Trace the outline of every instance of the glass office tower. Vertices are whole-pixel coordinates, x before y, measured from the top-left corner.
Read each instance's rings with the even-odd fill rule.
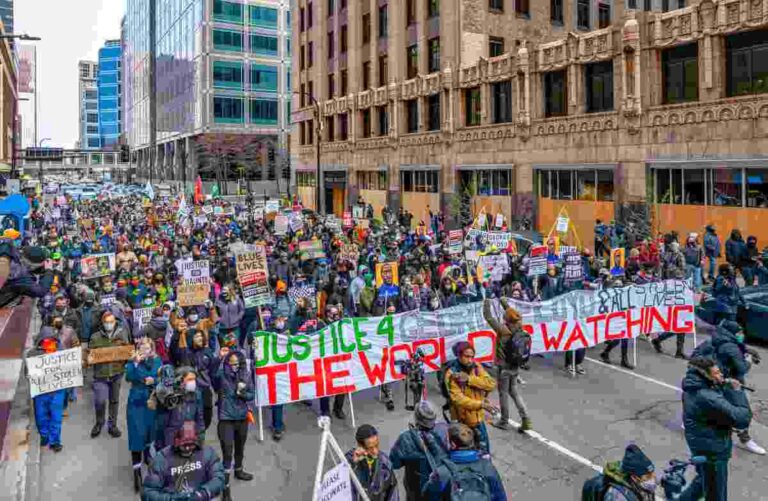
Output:
[[[119,40],[106,41],[104,46],[99,50],[98,65],[98,105],[100,142],[102,149],[115,149],[119,143],[121,115],[120,109],[121,93],[121,69],[122,49]]]

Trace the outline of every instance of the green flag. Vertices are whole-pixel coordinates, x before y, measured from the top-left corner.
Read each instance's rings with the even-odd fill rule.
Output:
[[[214,184],[212,188],[211,193],[212,198],[216,198],[220,197],[220,192],[218,184]]]

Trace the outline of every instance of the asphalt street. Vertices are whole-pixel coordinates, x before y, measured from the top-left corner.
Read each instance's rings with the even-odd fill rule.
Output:
[[[562,370],[563,355],[532,358],[530,371],[523,371],[524,395],[536,431],[529,434],[502,431],[489,426],[493,461],[503,478],[510,500],[579,500],[581,486],[604,462],[621,458],[625,445],[635,441],[654,461],[659,472],[669,459],[689,457],[681,425],[681,408],[679,386],[687,363],[672,357],[674,339],[666,342],[666,355],[656,354],[646,340],[637,341],[637,367],[634,373],[618,368],[620,352],[618,346],[612,353],[614,365],[608,366],[599,361],[599,347],[589,351],[585,367],[588,373],[574,378]],[[56,454],[46,449],[40,453],[40,477],[31,500],[94,499],[126,500],[134,498],[126,431],[124,406],[120,412],[121,439],[111,438],[105,431],[95,440],[88,436],[94,420],[90,387],[80,388],[79,399],[71,408],[63,426],[63,452]],[[246,448],[246,468],[256,474],[252,482],[233,481],[234,500],[311,500],[320,439],[316,418],[320,408],[296,404],[286,407],[286,434],[279,444],[270,440],[270,411],[265,409],[265,442],[259,442],[257,428],[252,426]],[[396,388],[396,411],[389,412],[377,401],[378,391],[363,391],[353,396],[357,424],[370,423],[379,429],[383,451],[387,451],[412,416],[403,409],[403,385]],[[768,458],[735,448],[730,465],[729,499],[762,499],[768,491]],[[763,365],[754,367],[748,379],[758,391],[750,396],[755,417],[751,431],[757,443],[768,446],[768,398],[762,398],[768,391],[768,373]],[[349,416],[345,422],[334,421],[331,429],[344,450],[354,446],[354,433]],[[434,376],[429,376],[429,399],[439,407],[443,403]],[[205,440],[219,451],[215,419]],[[693,349],[693,336],[688,336],[685,351]],[[768,361],[768,349],[756,347]],[[126,401],[128,385],[124,383],[122,403]],[[698,342],[707,336],[699,329]],[[512,421],[520,421],[513,408]],[[40,440],[34,433],[31,440]]]

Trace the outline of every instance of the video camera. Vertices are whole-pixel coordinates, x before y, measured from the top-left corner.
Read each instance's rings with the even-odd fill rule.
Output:
[[[401,372],[405,377],[406,384],[405,399],[405,409],[412,412],[422,399],[425,386],[425,374],[423,362],[424,354],[420,349],[416,349],[409,359],[396,361],[395,365],[401,368]],[[409,406],[409,392],[413,396]]]
[[[706,462],[706,458],[702,456],[693,456],[690,460],[686,461],[675,459],[670,460],[667,468],[664,469],[664,474],[661,480],[661,484],[664,489],[666,498],[671,500],[676,499],[681,494],[687,483],[685,476],[688,466],[704,464]]]

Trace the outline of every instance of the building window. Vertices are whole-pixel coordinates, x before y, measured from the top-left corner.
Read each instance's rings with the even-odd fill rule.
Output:
[[[467,126],[476,126],[481,124],[481,92],[480,87],[476,87],[472,88],[464,89],[465,124]]]
[[[97,91],[93,90],[86,90],[85,93],[85,100],[96,100],[98,97]]]
[[[604,201],[613,201],[614,188],[613,183],[613,171],[609,169],[577,169],[573,170],[547,170],[539,171],[537,184],[539,197],[561,200]]]
[[[504,0],[489,0],[489,10],[495,12],[503,12],[504,8]]]
[[[362,138],[369,138],[371,135],[371,109],[366,109],[361,111],[362,131]]]
[[[403,192],[438,193],[439,191],[439,171],[434,170],[426,171],[401,171],[401,187]]]
[[[305,10],[302,6],[299,11],[299,16],[300,32],[304,32],[305,30]]]
[[[222,0],[214,0],[213,5],[213,17],[215,21],[238,24],[243,24],[243,5],[240,3],[231,2]]]
[[[367,13],[362,16],[362,43],[367,45],[370,41],[371,29],[371,22],[370,13]]]
[[[747,184],[746,201],[747,207],[768,208],[768,169],[746,169],[746,180]]]
[[[332,74],[328,74],[327,86],[328,92],[327,97],[328,95],[328,99],[332,99],[335,95],[335,75],[331,73]]]
[[[577,29],[588,30],[590,29],[590,0],[577,0]]]
[[[98,108],[98,102],[94,102],[96,101],[92,102],[86,102],[85,105],[85,109],[88,110],[97,110]]]
[[[243,89],[243,70],[242,63],[238,62],[218,61],[213,61],[213,72],[214,88],[220,88]]]
[[[370,80],[370,62],[368,61],[362,64],[362,90],[366,90],[370,88],[371,81]]]
[[[314,90],[314,86],[312,81],[311,81],[309,82],[308,83],[308,92],[307,90],[310,99],[308,100],[311,102],[315,99]]]
[[[426,0],[427,4],[427,10],[428,18],[433,18],[439,16],[439,0]]]
[[[310,172],[297,172],[296,175],[297,186],[302,187],[315,187],[316,183],[315,181],[316,177],[314,173]]]
[[[379,65],[379,86],[387,85],[388,81],[388,57],[385,55],[380,55],[378,63]]]
[[[345,10],[347,7],[347,0],[340,0],[340,10]]]
[[[255,26],[264,27],[276,29],[278,22],[278,10],[274,8],[251,5],[250,8],[250,25]],[[288,20],[286,25],[290,26],[290,20]]]
[[[762,30],[736,34],[726,37],[727,65],[727,75],[728,81],[727,88],[728,96],[735,96],[768,92],[768,30]]]
[[[693,101],[698,100],[698,67],[697,63],[698,47],[697,42],[662,51],[663,103],[668,104]]]
[[[327,33],[327,42],[328,54],[328,58],[333,58],[334,54],[335,44],[335,31],[331,31]]]
[[[221,96],[214,96],[214,119],[216,123],[244,123],[244,103],[242,98],[237,98]]]
[[[428,72],[431,73],[440,71],[440,41],[439,36],[428,40],[428,50],[429,54],[428,65]]]
[[[680,9],[684,8],[686,3],[685,0],[662,0],[662,11],[667,12],[671,10]]]
[[[310,69],[313,66],[314,60],[314,42],[310,41],[307,46],[307,64]]]
[[[332,16],[335,10],[335,4],[334,0],[328,0],[327,4],[328,8],[328,15],[331,16]]]
[[[307,96],[305,88],[305,84],[302,83],[300,86],[300,93],[299,97],[300,101],[300,107],[302,107],[306,106],[306,102],[307,102],[306,96]]]
[[[551,0],[550,15],[551,21],[553,24],[562,25],[564,24],[564,20],[563,11],[564,13],[563,4],[563,0]]]
[[[346,96],[348,92],[348,71],[343,69],[340,73],[340,80],[341,78],[340,86],[340,90],[341,96]]]
[[[307,26],[308,28],[312,28],[313,24],[313,3],[308,1],[307,6]]]
[[[338,114],[339,126],[339,140],[344,141],[348,140],[348,113],[344,113],[339,115]]]
[[[613,110],[613,61],[607,61],[598,63],[584,65],[586,104],[586,112],[600,112]]]
[[[494,57],[501,56],[504,52],[504,38],[498,37],[489,37],[489,57]]]
[[[493,123],[507,123],[512,121],[512,98],[511,100],[512,85],[510,80],[491,84],[491,95],[492,101]]]
[[[213,35],[214,49],[224,51],[232,51],[243,52],[243,33],[239,31],[217,29],[213,29]]]
[[[414,133],[419,131],[418,101],[418,99],[411,99],[404,102],[406,113],[406,121],[407,133]]]
[[[271,125],[277,125],[278,117],[278,100],[251,99],[250,104],[250,122],[254,124]]]
[[[388,35],[388,5],[384,5],[379,7],[378,28],[378,38],[386,38]]]
[[[325,118],[325,140],[328,142],[332,142],[336,140],[335,129],[335,116],[329,116]]]
[[[100,148],[100,142],[99,138],[88,138],[87,142],[89,148]]]
[[[428,119],[427,129],[431,131],[440,130],[441,126],[440,96],[441,94],[437,93],[427,97]]]
[[[529,0],[515,0],[515,11],[518,16],[529,18],[530,16]]]
[[[496,170],[465,170],[459,171],[459,179],[462,191],[466,191],[473,196],[508,196],[512,193],[511,180],[511,171],[507,169],[500,169]]]
[[[768,172],[757,169],[746,169],[746,179],[744,177],[745,169],[737,168],[716,168],[714,169],[654,169],[655,197],[655,203],[661,204],[684,205],[708,205],[734,207],[742,207],[743,181],[747,183],[746,202],[748,207],[766,207],[765,198],[761,191],[762,187],[762,172]]]
[[[344,54],[347,52],[348,44],[348,29],[346,25],[341,27],[340,36],[340,54]]]
[[[314,143],[314,139],[316,131],[315,132],[314,126],[314,122],[313,120],[309,120],[308,122],[307,120],[307,139],[306,143],[310,145]]]
[[[359,189],[368,190],[374,190],[385,191],[389,187],[387,186],[386,171],[358,171],[357,176]]]
[[[418,46],[414,44],[406,49],[407,51],[407,79],[410,79],[416,77],[418,73]]]
[[[544,83],[545,117],[562,116],[567,114],[566,103],[566,70],[561,70],[543,74]]]
[[[377,106],[378,132],[379,136],[385,136],[389,134],[389,118],[388,109],[387,105]]]
[[[273,92],[277,92],[278,88],[278,72],[277,67],[273,66],[252,64],[251,69],[251,80],[250,84],[251,90],[257,90]]]
[[[278,38],[273,36],[268,36],[256,34],[250,34],[250,49],[251,53],[255,54],[273,56],[278,56]],[[310,52],[310,61],[312,60]]]
[[[607,28],[611,23],[611,12],[609,4],[600,2],[598,5],[598,28],[600,29]]]
[[[416,0],[406,0],[406,25],[410,25],[416,23]]]
[[[300,59],[299,66],[301,70],[304,70],[306,65],[305,63],[305,59],[306,47],[304,46],[300,46],[299,59]]]

